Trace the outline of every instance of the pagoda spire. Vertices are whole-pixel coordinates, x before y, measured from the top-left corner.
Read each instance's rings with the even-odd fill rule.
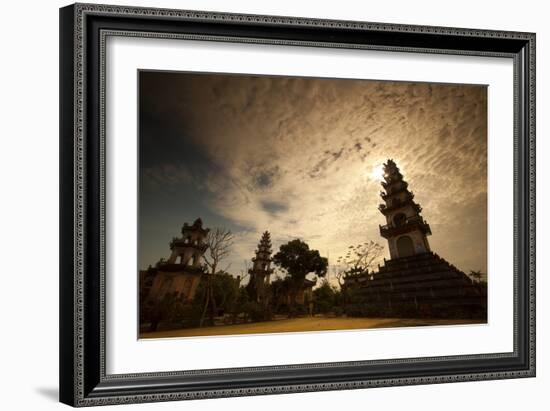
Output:
[[[267,304],[267,285],[269,284],[270,276],[273,272],[271,265],[272,245],[269,231],[265,231],[262,236],[255,252],[255,256],[252,260],[253,264],[252,268],[248,271],[250,275],[250,280],[247,288],[251,298],[257,302]]]
[[[391,158],[384,165],[384,180],[381,184],[384,189],[380,194],[384,203],[379,205],[379,210],[386,218],[387,225],[380,226],[380,235],[388,240],[391,259],[406,257],[431,251],[426,237],[431,234],[431,229],[421,215],[422,207],[414,201],[414,193],[408,189],[408,185],[396,164]]]

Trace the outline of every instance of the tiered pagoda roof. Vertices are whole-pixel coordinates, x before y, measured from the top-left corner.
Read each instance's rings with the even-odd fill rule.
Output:
[[[184,223],[184,224],[181,231],[184,236],[188,233],[195,232],[205,235],[211,230],[203,228],[203,223],[201,218],[197,218],[192,225],[187,224],[189,223]]]
[[[266,287],[269,282],[270,276],[274,271],[271,267],[271,262],[272,246],[269,232],[265,231],[261,238],[255,253],[255,257],[253,259],[252,257],[253,265],[248,271],[250,275],[250,280],[247,286],[247,290],[251,299],[264,304],[267,304],[268,298]]]
[[[171,251],[175,248],[194,248],[203,253],[208,247],[205,240],[210,230],[203,227],[203,223],[201,218],[197,218],[191,226],[185,222],[181,230],[182,236],[181,238],[174,237],[169,244]]]
[[[431,229],[428,223],[420,216],[414,216],[405,219],[402,225],[397,226],[394,224],[379,225],[380,235],[385,238],[394,237],[408,232],[415,229],[419,229],[421,231],[426,235],[432,235]]]
[[[414,201],[414,193],[408,190],[408,184],[403,178],[402,174],[394,161],[390,159],[384,165],[384,180],[381,184],[385,191],[380,193],[381,197],[384,201],[378,208],[381,213],[387,217],[391,215],[400,209],[410,208],[414,215],[410,215],[403,220],[398,225],[393,221],[383,226],[379,227],[381,236],[385,238],[394,237],[401,234],[418,229],[425,235],[431,235],[431,230],[428,224],[420,215],[422,211],[422,207]]]
[[[262,236],[257,248],[255,252],[255,257],[251,258],[253,262],[271,262],[272,246],[269,232],[265,231]],[[271,272],[274,270],[270,270]]]

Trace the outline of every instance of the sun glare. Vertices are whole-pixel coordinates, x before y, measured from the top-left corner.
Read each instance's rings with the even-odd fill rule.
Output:
[[[384,170],[383,168],[383,164],[379,164],[374,166],[370,174],[370,176],[373,180],[378,181],[382,181],[383,179]]]

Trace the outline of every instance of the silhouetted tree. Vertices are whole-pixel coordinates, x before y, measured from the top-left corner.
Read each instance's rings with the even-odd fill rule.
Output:
[[[217,228],[209,232],[206,241],[208,248],[204,258],[207,266],[209,270],[209,274],[206,279],[206,292],[203,311],[199,326],[203,326],[208,308],[210,305],[210,322],[212,326],[217,311],[216,302],[213,293],[214,276],[218,274],[219,265],[223,259],[229,255],[234,239],[234,237],[230,230],[222,228]]]
[[[480,293],[481,296],[486,295],[487,291],[487,285],[486,274],[484,273],[480,270],[474,271],[475,270],[470,270],[469,276],[472,278]]]
[[[321,257],[318,250],[313,250],[309,248],[308,244],[301,240],[297,239],[280,246],[279,252],[273,256],[273,261],[276,265],[285,270],[289,277],[291,286],[290,292],[291,306],[295,305],[297,292],[303,286],[305,278],[308,274],[312,273],[319,277],[324,277],[327,272],[328,262],[327,258]]]
[[[274,313],[279,313],[283,307],[287,304],[285,298],[290,294],[291,286],[291,277],[286,277],[282,278],[277,276],[271,283],[270,286],[271,302]]]
[[[346,254],[337,258],[337,263],[344,266],[345,268],[337,273],[336,277],[341,288],[344,288],[345,278],[352,276],[363,274],[374,268],[375,264],[379,261],[383,251],[383,246],[371,240],[367,242],[349,246]]]
[[[321,285],[321,286],[313,290],[313,299],[315,306],[315,311],[324,314],[326,314],[333,310],[335,303],[335,292],[334,288],[330,285],[328,281],[324,280]]]
[[[484,276],[484,272],[483,274],[481,270],[473,271],[475,270],[470,270],[470,277],[472,277],[475,281],[479,283]]]

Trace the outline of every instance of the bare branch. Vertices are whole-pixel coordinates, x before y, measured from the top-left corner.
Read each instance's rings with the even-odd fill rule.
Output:
[[[234,241],[234,237],[230,230],[222,228],[217,228],[209,232],[206,241],[208,246],[208,250],[204,257],[207,266],[209,267],[211,274],[216,274],[218,265],[224,259],[230,254]]]
[[[335,275],[341,288],[344,284],[347,276],[354,275],[367,272],[373,269],[380,259],[383,252],[383,246],[371,240],[371,241],[356,245],[349,246],[347,252],[344,256],[340,256],[337,260],[338,264],[344,265],[345,269],[338,271]]]

